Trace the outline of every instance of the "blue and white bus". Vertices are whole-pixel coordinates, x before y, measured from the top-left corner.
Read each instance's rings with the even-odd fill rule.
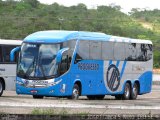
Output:
[[[9,90],[7,91],[15,91],[16,74],[16,69],[17,63],[16,65],[18,58],[18,54],[19,53],[15,52],[14,57],[14,61],[11,62],[10,59],[10,51],[14,48],[21,45],[22,41],[20,40],[14,40],[0,39],[0,96],[3,95],[3,91],[5,90],[5,91]]]
[[[142,40],[127,38],[113,36],[102,33],[94,32],[72,31],[58,31],[53,30],[49,31],[41,31],[34,33],[30,35],[25,38],[20,49],[20,53],[17,70],[16,86],[16,90],[17,94],[24,94],[33,95],[33,98],[42,98],[45,96],[69,97],[67,98],[77,99],[81,96],[86,96],[90,99],[103,99],[106,95],[110,95],[115,96],[116,99],[122,99],[126,100],[131,99],[136,99],[138,94],[140,95],[151,92],[152,84],[152,66],[153,68],[152,42],[148,40]],[[10,57],[14,58],[13,57],[14,52],[12,52]]]

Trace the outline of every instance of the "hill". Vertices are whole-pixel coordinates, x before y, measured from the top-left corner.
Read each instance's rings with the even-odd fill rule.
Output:
[[[150,36],[149,38],[153,41],[154,45],[153,43],[154,47],[154,67],[160,67],[160,39],[159,41],[160,35],[160,10],[156,9],[152,10],[153,11],[149,10],[146,10],[140,11],[137,9],[132,9],[131,16],[134,19],[138,22],[145,28],[151,30],[154,34],[154,36]]]
[[[149,39],[153,41],[154,45],[155,55],[154,54],[155,64],[154,62],[155,67],[160,67],[160,61],[159,45],[159,31],[160,27],[156,25],[160,23],[153,21],[155,20],[150,20],[150,16],[146,19],[142,19],[140,15],[138,16],[137,14],[142,14],[139,12],[132,12],[131,16],[125,14],[120,11],[121,7],[112,5],[113,6],[98,6],[97,9],[87,9],[86,5],[81,3],[76,6],[66,7],[55,3],[51,5],[40,4],[37,0],[19,0],[21,1],[8,0],[4,1],[0,0],[0,38],[7,39],[22,39],[29,34],[36,31],[54,29],[73,30],[94,31],[105,32],[103,33],[119,36],[135,38],[144,39]],[[149,12],[156,12],[155,16],[156,20],[159,20],[159,9],[158,11],[146,11],[146,15]],[[142,23],[146,22],[150,27],[153,27],[153,29],[149,29],[145,27]]]

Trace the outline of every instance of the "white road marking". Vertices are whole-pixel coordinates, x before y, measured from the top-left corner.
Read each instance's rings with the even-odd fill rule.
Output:
[[[11,107],[29,107],[38,108],[36,107],[41,108],[91,108],[95,109],[93,108],[104,109],[124,109],[122,110],[126,109],[133,110],[135,109],[140,110],[160,110],[160,106],[137,106],[129,105],[131,106],[121,105],[107,105],[109,106],[101,105],[94,105],[78,104],[73,104],[69,103],[65,104],[64,103],[48,104],[30,103],[22,103],[6,102],[0,102],[0,106]]]
[[[15,107],[40,107],[38,108],[44,107],[48,107],[63,108],[107,108],[105,106],[99,105],[92,105],[78,104],[72,104],[68,103],[66,104],[62,103],[58,104],[60,103],[52,104],[44,104],[36,103],[38,104],[34,103],[35,104],[29,103],[31,104],[27,103],[21,103],[7,102],[0,102],[0,106]]]

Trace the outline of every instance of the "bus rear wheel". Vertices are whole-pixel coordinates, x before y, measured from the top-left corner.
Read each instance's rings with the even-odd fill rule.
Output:
[[[122,96],[122,99],[125,100],[129,100],[131,95],[131,87],[129,83],[126,83],[124,90],[124,92]]]
[[[131,93],[131,97],[130,98],[131,100],[135,100],[137,97],[139,90],[138,92],[139,88],[137,83],[134,83]]]
[[[0,79],[0,96],[3,94],[4,86],[2,81]]]
[[[37,95],[33,95],[33,98],[36,99],[43,99],[44,96]]]

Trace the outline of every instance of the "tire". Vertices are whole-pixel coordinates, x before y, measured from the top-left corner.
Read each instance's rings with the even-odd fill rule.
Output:
[[[3,94],[4,86],[2,81],[0,79],[0,96]]]
[[[129,100],[131,95],[131,87],[129,83],[126,83],[124,90],[124,92],[122,96],[122,99],[125,100]]]
[[[71,95],[70,99],[77,100],[79,99],[80,93],[80,89],[78,85],[79,84],[74,84],[74,86],[72,92],[72,97]]]
[[[33,95],[33,98],[36,99],[43,99],[44,96],[37,95]]]
[[[133,86],[131,93],[130,99],[133,100],[135,100],[137,97],[139,90],[139,88],[137,83],[136,82]]]
[[[115,95],[115,99],[117,100],[121,100],[122,99],[122,95]]]

